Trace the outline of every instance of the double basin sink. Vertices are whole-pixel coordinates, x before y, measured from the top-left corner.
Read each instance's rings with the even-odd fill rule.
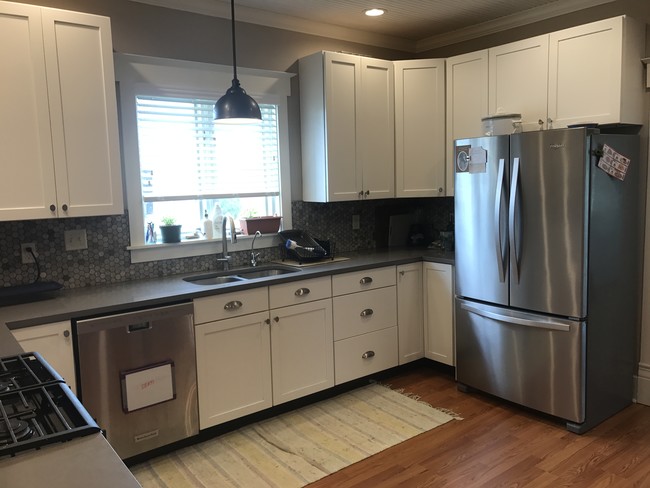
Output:
[[[227,271],[217,272],[212,272],[183,278],[184,281],[198,285],[216,285],[242,281],[247,280],[281,275],[301,271],[299,268],[283,265],[267,265],[256,267],[235,269]]]

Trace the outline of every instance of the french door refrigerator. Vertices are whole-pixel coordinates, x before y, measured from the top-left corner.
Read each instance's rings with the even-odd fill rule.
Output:
[[[640,167],[638,135],[601,135],[597,129],[572,128],[459,140],[455,142],[456,377],[460,389],[477,389],[565,420],[569,431],[581,433],[630,404],[632,399],[640,305],[645,170]],[[623,181],[607,173],[597,165],[613,154],[626,156],[630,161]]]

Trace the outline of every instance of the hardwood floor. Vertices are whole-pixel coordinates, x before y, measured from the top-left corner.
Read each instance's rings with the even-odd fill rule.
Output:
[[[387,384],[418,395],[432,405],[452,410],[463,417],[463,421],[453,421],[360,462],[309,485],[310,488],[395,487],[524,487],[529,488],[552,487],[650,487],[650,407],[635,403],[582,436],[567,432],[564,425],[506,402],[478,393],[462,393],[457,390],[453,377],[425,365],[382,379]]]

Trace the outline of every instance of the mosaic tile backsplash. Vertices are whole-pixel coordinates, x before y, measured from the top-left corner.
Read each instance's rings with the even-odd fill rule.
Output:
[[[21,264],[21,243],[35,242],[42,280],[62,283],[67,289],[217,269],[216,255],[211,255],[132,264],[130,260],[128,214],[115,216],[6,222],[0,222],[0,286],[10,286],[30,283],[35,280],[37,272],[36,264]],[[405,199],[327,203],[292,202],[293,228],[305,230],[315,237],[332,241],[336,252],[356,251],[387,246],[388,215],[410,213],[415,214],[428,243],[435,239],[437,231],[446,230],[453,221],[453,198],[432,198],[428,199]],[[66,252],[64,245],[64,230],[86,229],[88,249]],[[280,258],[280,248],[260,249],[262,262]],[[234,267],[247,265],[248,251],[232,252]],[[360,230],[352,230],[352,215],[359,215]]]

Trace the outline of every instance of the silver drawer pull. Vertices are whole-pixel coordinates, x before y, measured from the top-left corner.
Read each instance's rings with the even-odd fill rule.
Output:
[[[365,317],[373,315],[373,313],[374,313],[372,309],[364,309],[360,314],[361,317]]]
[[[371,350],[372,351],[368,351],[362,354],[362,359],[369,359],[375,356],[375,352]]]
[[[362,279],[361,277],[360,284],[362,284],[363,285],[372,283],[372,281],[373,281],[371,277],[363,277]]]
[[[242,307],[243,305],[244,304],[240,301],[236,300],[228,302],[224,305],[224,309],[228,311],[233,311],[238,309]]]
[[[302,296],[306,295],[310,293],[310,289],[308,288],[300,288],[295,291],[295,295],[298,296]]]

